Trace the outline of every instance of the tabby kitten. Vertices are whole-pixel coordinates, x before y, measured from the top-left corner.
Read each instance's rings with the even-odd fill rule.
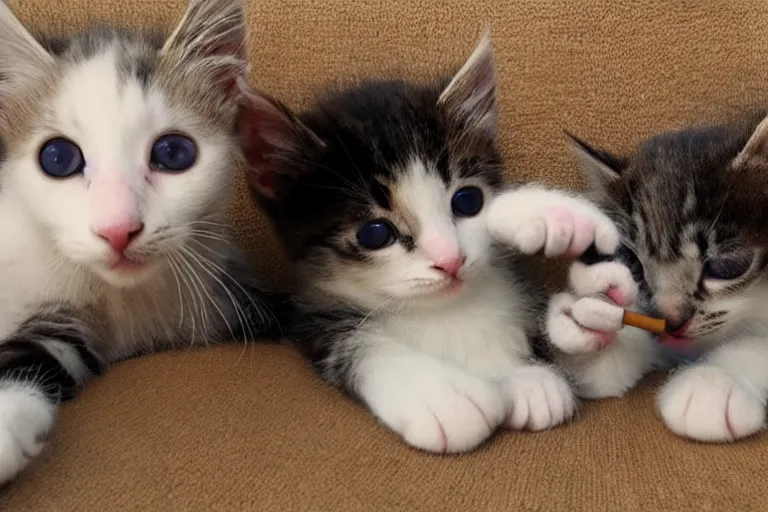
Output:
[[[768,158],[768,123],[756,119],[732,125],[698,128],[663,134],[646,141],[629,157],[617,157],[576,140],[577,149],[597,200],[619,225],[623,243],[614,262],[601,257],[589,262],[575,262],[571,269],[571,291],[552,298],[547,329],[582,396],[594,398],[623,395],[642,377],[655,366],[665,366],[679,357],[696,360],[674,372],[658,397],[659,412],[669,429],[682,436],[710,442],[731,441],[754,433],[764,427],[768,394],[768,291],[765,247],[754,241],[752,225],[765,219],[748,220],[751,212],[759,212],[765,207],[733,192],[749,173],[763,172]],[[581,297],[602,292],[622,306],[666,318],[670,332],[661,336],[661,345],[647,333],[627,326],[617,332],[602,332],[596,319],[579,318],[572,304]]]
[[[191,0],[182,21],[165,41],[139,33],[103,28],[58,41],[38,41],[29,34],[4,2],[0,2],[0,198],[0,452],[0,483],[13,478],[43,447],[43,438],[53,426],[57,405],[116,360],[151,350],[255,336],[277,326],[225,230],[226,207],[236,165],[241,155],[236,119],[242,97],[236,80],[246,76],[244,12],[238,0]]]
[[[496,75],[490,39],[486,36],[456,75],[437,84],[419,85],[400,80],[374,81],[322,98],[310,111],[298,116],[276,101],[254,93],[250,113],[252,162],[262,161],[253,170],[253,191],[274,220],[296,265],[299,283],[296,299],[299,312],[292,335],[323,378],[364,402],[376,416],[413,446],[438,453],[472,450],[503,424],[512,429],[544,430],[566,421],[574,413],[574,399],[568,383],[558,371],[533,359],[530,338],[537,333],[538,316],[544,313],[543,289],[518,253],[510,255],[491,238],[532,253],[543,249],[550,255],[581,252],[597,237],[599,246],[610,252],[619,241],[614,225],[595,206],[563,193],[534,187],[518,188],[502,195],[502,161],[494,141],[497,129]]]

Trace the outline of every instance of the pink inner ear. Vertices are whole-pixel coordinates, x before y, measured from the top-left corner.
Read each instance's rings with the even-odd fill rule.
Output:
[[[259,174],[257,178],[257,186],[263,195],[273,198],[278,196],[278,186],[277,173],[268,170]]]
[[[268,119],[256,112],[246,107],[242,117],[241,126],[245,139],[244,154],[248,168],[248,175],[251,183],[265,196],[274,198],[278,196],[278,174],[269,168],[269,160],[275,148],[264,137],[264,131],[270,129],[270,123]]]

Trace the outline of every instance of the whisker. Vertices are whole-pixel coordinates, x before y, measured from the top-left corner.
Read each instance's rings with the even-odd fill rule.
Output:
[[[236,309],[236,314],[240,319],[240,313],[232,295],[222,281],[209,270],[205,266],[195,252],[185,247],[181,247],[180,250],[182,251],[204,271],[222,287],[229,297]],[[209,300],[216,309],[221,317],[230,333],[231,336],[234,340],[235,336],[234,332],[227,318],[219,306],[207,290],[204,290]]]

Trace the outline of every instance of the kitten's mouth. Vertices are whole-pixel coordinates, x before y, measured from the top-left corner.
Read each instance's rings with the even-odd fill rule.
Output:
[[[688,347],[693,343],[693,339],[685,335],[691,324],[690,318],[685,324],[673,332],[660,334],[660,342],[668,346],[682,348]]]
[[[123,255],[119,255],[112,259],[109,265],[109,269],[114,272],[128,274],[138,272],[146,268],[147,262],[136,261]]]
[[[661,334],[659,339],[662,344],[675,348],[686,348],[692,345],[694,340],[690,338],[682,336],[676,336],[669,333],[665,333]]]
[[[464,285],[464,281],[457,277],[452,277],[430,295],[444,297],[456,295],[462,289]]]

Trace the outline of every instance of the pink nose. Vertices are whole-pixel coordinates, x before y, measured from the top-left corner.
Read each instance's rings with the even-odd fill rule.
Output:
[[[130,244],[142,231],[144,227],[143,223],[136,221],[132,221],[122,224],[117,224],[94,229],[94,233],[101,238],[106,241],[115,252],[122,253]]]
[[[450,276],[455,278],[462,267],[466,260],[466,256],[460,255],[436,264],[432,267],[443,272]]]

